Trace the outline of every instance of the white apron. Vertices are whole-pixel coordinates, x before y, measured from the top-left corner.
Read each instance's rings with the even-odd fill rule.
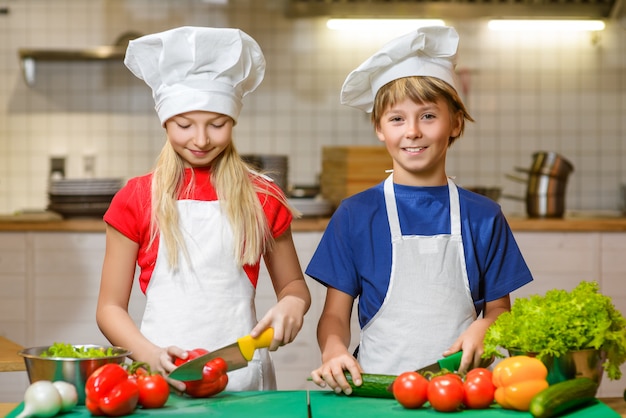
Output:
[[[399,374],[406,371],[415,370],[433,363],[442,358],[442,354],[477,317],[471,296],[465,263],[462,239],[458,190],[452,181],[448,180],[450,200],[451,235],[423,236],[402,236],[397,209],[392,174],[384,182],[384,193],[392,239],[392,264],[389,286],[383,304],[375,315],[362,329],[358,357],[359,362],[366,373],[385,374]]]
[[[204,201],[182,200],[177,202],[180,215],[181,229],[192,265],[188,263],[182,252],[178,255],[179,265],[175,272],[170,270],[167,259],[167,250],[163,241],[159,242],[159,250],[154,271],[146,291],[147,300],[141,327],[142,333],[155,344],[162,347],[173,345],[186,349],[203,348],[212,351],[234,342],[239,338],[249,333],[257,322],[254,299],[256,291],[243,269],[235,264],[232,231],[227,217],[222,212],[218,201]],[[253,360],[246,367],[229,373],[228,391],[261,390],[276,390],[275,374],[268,349],[256,350]]]

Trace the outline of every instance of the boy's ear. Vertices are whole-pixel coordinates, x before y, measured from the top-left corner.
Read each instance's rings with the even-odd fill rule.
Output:
[[[385,142],[385,138],[380,128],[380,125],[376,124],[375,129],[376,134],[380,142]]]
[[[463,116],[462,112],[458,111],[453,119],[454,125],[450,137],[455,138],[456,138],[460,135],[462,126],[463,126]]]

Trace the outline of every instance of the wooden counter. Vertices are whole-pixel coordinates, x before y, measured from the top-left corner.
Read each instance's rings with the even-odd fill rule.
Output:
[[[588,218],[578,217],[559,219],[532,219],[517,217],[509,217],[508,221],[513,231],[562,232],[615,232],[626,231],[626,217],[608,217]],[[46,231],[87,232],[102,232],[106,229],[103,221],[99,219],[83,219],[53,220],[49,221],[43,220],[32,221],[24,220],[12,220],[8,217],[2,217],[0,221],[0,231]],[[328,223],[329,218],[302,218],[294,221],[292,227],[293,232],[300,232],[323,231]]]
[[[23,349],[23,347],[12,341],[4,337],[0,336],[0,372],[22,371],[26,370],[24,359],[20,356],[17,353]]]

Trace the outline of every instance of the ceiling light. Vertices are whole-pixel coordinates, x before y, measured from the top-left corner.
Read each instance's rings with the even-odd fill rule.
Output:
[[[578,31],[597,31],[604,30],[606,24],[601,20],[544,20],[540,19],[536,20],[512,20],[499,19],[495,20],[490,20],[488,24],[488,29],[496,31],[549,31],[553,32]]]
[[[327,22],[327,27],[332,30],[351,31],[409,31],[426,26],[444,26],[444,22],[439,19],[329,19]]]

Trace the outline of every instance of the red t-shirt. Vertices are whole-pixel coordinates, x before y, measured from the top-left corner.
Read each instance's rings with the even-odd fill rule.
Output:
[[[152,173],[131,179],[114,197],[104,217],[105,222],[133,241],[139,244],[137,263],[140,268],[139,280],[141,289],[145,292],[153,272],[157,257],[159,242],[158,237],[149,249],[150,235],[151,185]],[[292,220],[291,212],[277,199],[264,193],[258,193],[273,236],[278,237],[288,229]],[[195,181],[195,186],[190,196],[184,198],[202,201],[217,201],[217,194],[210,180],[210,169],[194,169]],[[260,259],[253,265],[245,265],[244,268],[253,286],[257,285],[260,265]],[[257,183],[277,193],[282,193],[279,187],[272,182],[257,178]],[[191,169],[187,169],[185,175],[185,182],[187,185],[191,178]]]

